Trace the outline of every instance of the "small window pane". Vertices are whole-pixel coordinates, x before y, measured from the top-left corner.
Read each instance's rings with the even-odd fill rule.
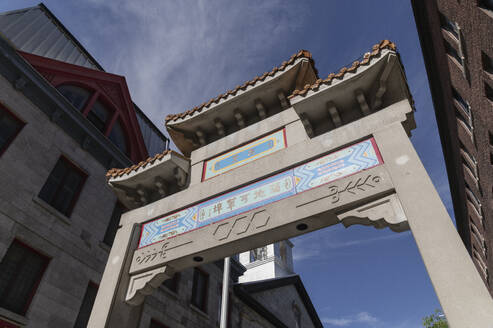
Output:
[[[455,59],[461,66],[463,65],[462,60],[462,59],[457,51],[448,41],[444,40],[445,47],[446,49],[446,53]]]
[[[86,328],[87,326],[97,293],[98,289],[97,285],[93,283],[89,283],[84,296],[83,301],[78,314],[74,328]]]
[[[468,102],[459,94],[455,88],[452,88],[452,93],[455,100],[460,104],[462,108],[469,116],[471,115],[470,110],[470,106]]]
[[[167,327],[157,321],[153,319],[152,318],[149,328],[167,328]]]
[[[480,6],[486,9],[493,10],[493,0],[480,0],[479,3]]]
[[[486,83],[484,84],[485,90],[485,94],[488,99],[493,102],[493,88],[492,88],[487,84]]]
[[[491,74],[493,74],[493,59],[488,56],[484,53],[482,53],[482,57],[483,69],[487,72]]]
[[[24,123],[19,120],[4,108],[0,106],[0,154],[5,150],[15,137],[22,128]]]
[[[109,139],[124,153],[127,154],[127,147],[126,142],[125,133],[119,121],[116,121],[112,128],[112,129],[109,135]]]
[[[457,23],[450,20],[447,17],[440,13],[440,19],[441,27],[451,33],[457,38],[459,37],[459,32],[458,28]]]
[[[250,251],[250,262],[258,261],[267,259],[267,247],[261,247]]]
[[[96,128],[102,132],[104,132],[109,115],[110,112],[108,108],[100,102],[96,101],[87,116],[88,120],[96,126]]]
[[[62,156],[58,161],[41,190],[39,194],[40,198],[52,206],[64,215],[69,216],[75,203],[77,197],[83,185],[85,178],[85,174],[76,168],[65,159]]]
[[[0,263],[0,306],[14,312],[22,315],[26,313],[27,309],[41,279],[49,260],[45,257],[39,254],[15,240],[8,249],[6,254]]]
[[[79,111],[83,109],[85,105],[91,94],[89,91],[80,87],[71,85],[64,85],[57,87],[58,91]]]
[[[208,290],[208,275],[195,267],[194,272],[193,282],[192,297],[192,304],[206,313],[207,288]]]
[[[111,246],[113,245],[114,239],[115,238],[119,223],[121,216],[125,211],[125,209],[121,203],[117,202],[115,206],[111,217],[110,222],[107,228],[103,241],[106,245]]]

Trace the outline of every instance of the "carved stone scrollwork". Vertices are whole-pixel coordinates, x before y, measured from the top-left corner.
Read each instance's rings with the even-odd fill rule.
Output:
[[[392,231],[401,232],[409,230],[408,222],[399,200],[396,194],[393,194],[363,205],[357,208],[342,213],[336,214],[338,218],[346,228],[355,224],[359,224],[369,226],[373,226],[378,229],[389,227]]]
[[[130,279],[125,300],[128,304],[133,305],[140,305],[144,300],[147,295],[149,295],[157,288],[166,280],[171,278],[174,274],[174,270],[167,265],[142,273],[130,276]]]

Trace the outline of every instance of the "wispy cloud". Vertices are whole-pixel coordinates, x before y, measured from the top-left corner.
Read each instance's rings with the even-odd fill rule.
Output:
[[[345,317],[335,318],[323,318],[322,321],[325,324],[338,327],[346,327],[357,323],[361,324],[365,324],[370,327],[374,327],[380,320],[374,316],[367,312],[361,312],[354,315]]]
[[[262,64],[265,72],[291,56],[284,40],[303,25],[307,6],[294,2],[287,2],[280,0],[235,2],[233,6],[229,1],[172,1],[166,2],[155,0],[143,2],[131,0],[111,1],[87,0],[79,5],[96,14],[88,16],[87,28],[92,30],[87,32],[85,40],[108,71],[126,76],[133,98],[158,126],[162,127],[165,115],[187,110],[243,82],[263,73],[257,69]],[[284,53],[277,63],[269,63],[265,53]],[[105,39],[114,41],[101,45],[102,33]]]
[[[402,238],[409,235],[406,233],[395,233],[395,234],[363,239],[345,241],[343,240],[338,240],[334,238],[325,238],[321,239],[316,236],[313,239],[308,236],[302,239],[298,239],[296,242],[296,246],[293,250],[293,259],[296,261],[300,261],[307,260],[319,257],[322,255],[327,253],[327,250],[333,250],[352,247],[355,246],[366,245],[387,240],[393,240]]]

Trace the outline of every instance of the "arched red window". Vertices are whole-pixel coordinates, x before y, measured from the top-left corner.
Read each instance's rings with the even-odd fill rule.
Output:
[[[57,90],[77,109],[102,133],[109,139],[124,153],[128,156],[130,155],[128,137],[125,132],[124,123],[121,118],[118,110],[108,103],[110,102],[104,99],[103,95],[97,91],[93,91],[88,88],[84,88],[79,85],[65,83],[61,85],[57,86]]]

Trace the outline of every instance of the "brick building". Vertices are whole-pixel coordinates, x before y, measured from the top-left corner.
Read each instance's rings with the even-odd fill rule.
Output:
[[[412,0],[413,9],[427,71],[451,189],[457,228],[481,276],[493,295],[493,106],[493,0],[431,0]]]
[[[41,4],[34,7],[0,14],[0,173],[0,317],[0,328],[27,327],[86,327],[121,214],[126,208],[106,185],[105,174],[109,168],[130,166],[168,149],[168,140],[132,101],[124,77],[106,72],[89,53],[45,6]],[[140,320],[140,327],[218,327],[223,263],[212,263],[176,274],[147,299]],[[317,327],[321,327],[320,320],[298,276],[291,275],[286,277],[235,285],[231,287],[230,327]],[[232,278],[235,282],[245,269],[239,262],[233,261]],[[276,301],[281,297],[285,302]]]

